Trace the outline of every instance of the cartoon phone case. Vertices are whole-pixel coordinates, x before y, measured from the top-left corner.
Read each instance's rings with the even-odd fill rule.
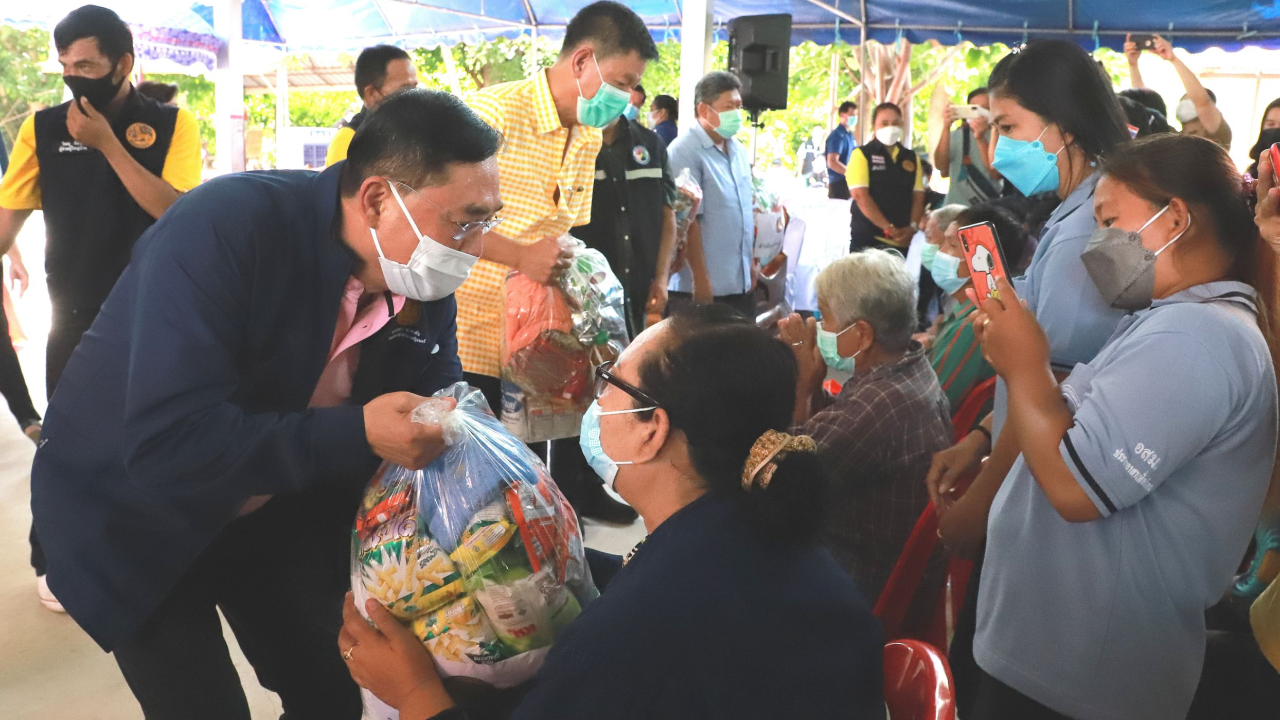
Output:
[[[1273,184],[1280,187],[1280,143],[1275,143],[1269,148],[1273,177]]]
[[[978,296],[980,306],[988,297],[1000,298],[995,284],[997,276],[1008,278],[1004,256],[993,225],[987,222],[964,227],[959,230],[959,236],[975,290]]]

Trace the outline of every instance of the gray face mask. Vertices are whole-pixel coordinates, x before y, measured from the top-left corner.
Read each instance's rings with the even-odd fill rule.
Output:
[[[1153,300],[1155,280],[1155,265],[1158,255],[1184,235],[1186,228],[1157,251],[1150,251],[1142,245],[1141,232],[1163,215],[1168,209],[1168,204],[1136,231],[1127,231],[1117,227],[1101,228],[1094,232],[1081,258],[1090,276],[1103,298],[1113,308],[1132,312],[1150,307]],[[1191,226],[1189,213],[1187,227]]]

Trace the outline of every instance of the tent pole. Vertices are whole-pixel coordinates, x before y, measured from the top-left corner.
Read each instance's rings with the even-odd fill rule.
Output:
[[[829,132],[834,126],[837,115],[837,106],[839,82],[839,68],[840,56],[839,47],[833,43],[829,82],[829,111],[827,129]]]
[[[290,123],[289,106],[289,85],[287,63],[287,54],[282,57],[276,73],[276,147],[280,147]]]
[[[714,8],[714,0],[687,0],[684,4],[681,38],[680,89],[679,104],[679,127],[683,133],[697,123],[694,99],[696,85],[709,69]]]
[[[239,65],[239,47],[242,36],[242,0],[217,0],[214,4],[214,28],[218,36],[225,39],[225,44],[219,53],[217,67],[214,72],[215,90],[215,161],[217,170],[221,173],[240,172],[245,169],[244,142],[244,94],[243,73]]]
[[[538,36],[539,32],[537,18],[531,6],[530,0],[524,0],[523,4],[531,29],[531,41],[529,54],[531,61],[531,67],[535,68],[539,68],[538,57]]]
[[[456,95],[461,96],[462,92],[460,80],[455,57],[453,55],[451,46],[441,42],[439,46],[450,87],[451,92]]]
[[[868,101],[867,86],[866,82],[867,78],[868,55],[867,42],[867,23],[866,0],[861,0],[861,6],[862,22],[860,26],[860,41],[859,50],[860,54],[858,108],[858,117],[857,140],[860,145],[864,143],[865,130],[870,113],[867,107]]]

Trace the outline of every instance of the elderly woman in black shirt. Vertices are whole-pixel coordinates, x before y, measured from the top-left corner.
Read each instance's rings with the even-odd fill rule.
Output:
[[[828,717],[882,719],[882,632],[859,591],[816,540],[821,524],[823,477],[811,439],[784,434],[793,412],[796,362],[788,347],[721,306],[705,306],[660,323],[639,336],[614,366],[602,365],[596,403],[584,421],[584,451],[592,465],[641,514],[649,534],[595,602],[563,632],[513,718],[563,720]],[[466,716],[451,700],[423,646],[375,601],[366,607],[378,628],[370,628],[349,598],[339,647],[347,653],[353,677],[408,720],[457,720]]]

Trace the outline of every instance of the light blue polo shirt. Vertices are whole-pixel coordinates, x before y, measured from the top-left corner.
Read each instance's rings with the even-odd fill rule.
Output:
[[[1101,174],[1095,172],[1081,183],[1051,214],[1025,275],[1015,281],[1015,288],[1044,329],[1049,342],[1051,363],[1055,371],[1069,372],[1077,364],[1091,361],[1108,340],[1125,313],[1110,307],[1098,291],[1080,258],[1096,228],[1093,207],[1093,195]],[[1007,413],[1007,388],[1002,378],[997,384],[993,433],[999,435]]]
[[[1020,456],[997,495],[990,514],[974,651],[979,666],[997,679],[1054,710],[1082,720],[1165,720],[1185,717],[1201,674],[1206,637],[1203,614],[1230,586],[1258,518],[1275,461],[1278,423],[1276,377],[1265,340],[1257,325],[1254,289],[1238,282],[1217,282],[1190,288],[1126,318],[1106,347],[1088,364],[1077,366],[1061,387],[1076,422],[1059,445],[1063,460],[1103,518],[1074,524],[1057,514]]]
[[[731,138],[726,141],[726,151],[720,150],[700,124],[695,124],[689,131],[679,136],[668,148],[672,172],[677,178],[686,167],[702,188],[703,197],[697,216],[701,229],[704,253],[713,293],[716,297],[746,293],[750,289],[754,238],[754,191],[751,168],[743,145]],[[694,288],[692,271],[687,263],[671,280],[669,290],[692,293]]]

